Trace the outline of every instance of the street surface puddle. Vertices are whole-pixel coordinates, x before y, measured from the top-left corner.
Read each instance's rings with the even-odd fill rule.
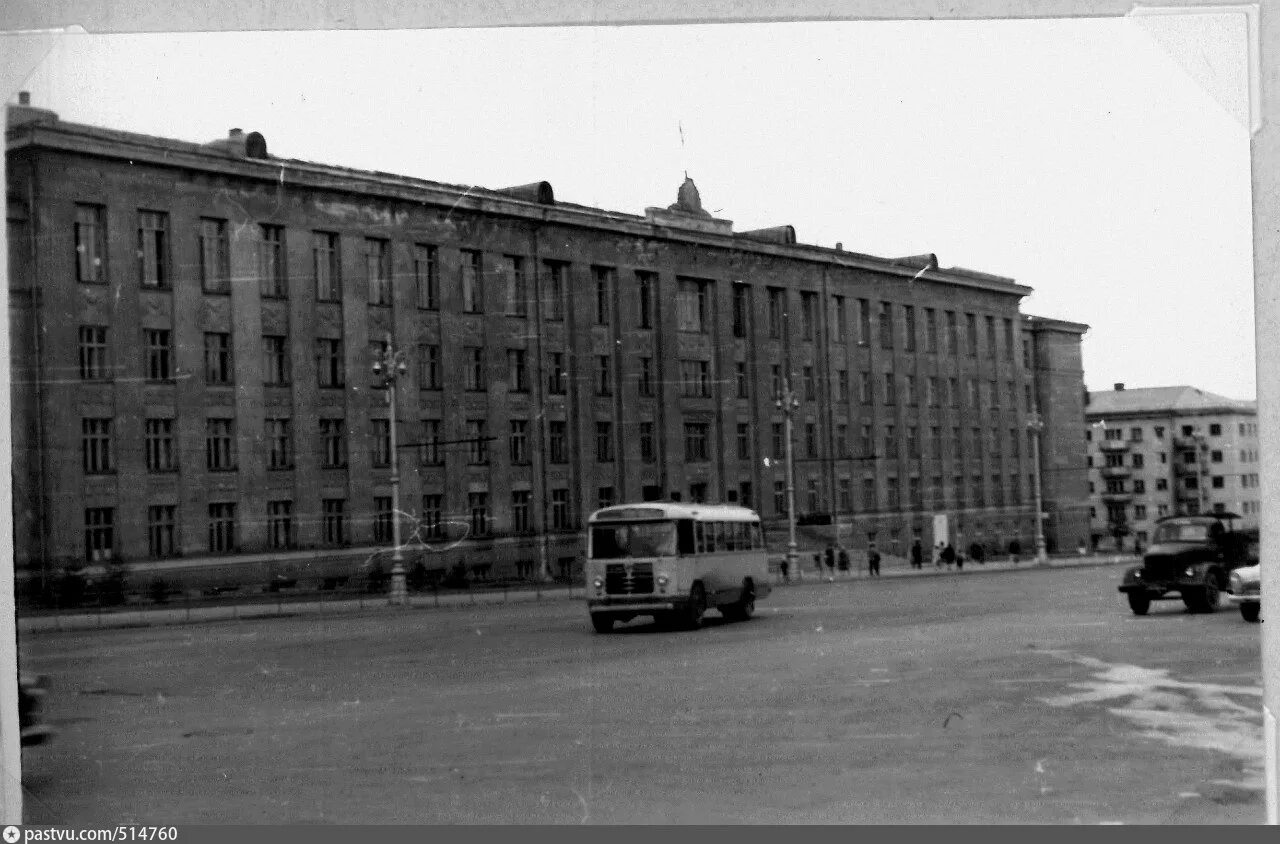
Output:
[[[1151,669],[1129,664],[1111,664],[1094,658],[1053,651],[1044,653],[1091,668],[1095,680],[1070,683],[1075,692],[1039,699],[1053,707],[1071,707],[1088,704],[1105,704],[1110,713],[1125,719],[1138,728],[1139,735],[1179,747],[1213,751],[1227,755],[1240,764],[1241,778],[1237,780],[1219,779],[1212,783],[1224,787],[1214,802],[1230,802],[1240,791],[1261,791],[1265,786],[1260,699],[1263,693],[1261,686],[1191,682],[1170,678],[1168,669]]]

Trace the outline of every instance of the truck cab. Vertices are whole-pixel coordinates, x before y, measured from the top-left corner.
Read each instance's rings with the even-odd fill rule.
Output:
[[[1257,531],[1236,531],[1232,524],[1241,517],[1231,513],[1215,513],[1206,515],[1164,517],[1157,521],[1151,545],[1144,554],[1142,565],[1128,569],[1118,590],[1126,595],[1131,609],[1137,615],[1146,615],[1153,600],[1181,598],[1190,612],[1213,612],[1220,604],[1222,592],[1226,590],[1229,576],[1234,569],[1256,562]]]

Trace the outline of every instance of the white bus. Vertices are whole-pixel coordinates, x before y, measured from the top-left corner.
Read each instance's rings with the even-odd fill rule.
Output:
[[[759,516],[752,510],[738,506],[649,502],[603,508],[589,517],[586,574],[587,601],[592,623],[597,633],[611,632],[615,621],[626,621],[638,615],[650,615],[661,625],[696,629],[707,609],[718,609],[727,620],[747,620],[753,613],[756,600],[769,595],[768,562]]]

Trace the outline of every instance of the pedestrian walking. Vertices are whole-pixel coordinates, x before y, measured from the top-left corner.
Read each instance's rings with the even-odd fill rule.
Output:
[[[881,555],[873,544],[869,549],[868,554],[868,560],[869,576],[880,576],[880,571]]]
[[[848,572],[850,568],[850,562],[848,553],[845,548],[841,547],[838,553],[838,569],[842,572]]]
[[[963,551],[958,551],[955,556],[955,561],[957,570],[963,570],[964,563],[966,558]]]
[[[780,571],[783,582],[789,582],[789,562],[787,558],[783,557],[780,562]]]
[[[833,582],[834,578],[836,560],[835,550],[832,545],[828,545],[825,550],[825,561],[828,572],[828,580]]]
[[[913,542],[911,549],[911,563],[913,568],[918,569],[922,569],[923,562],[922,557],[922,548],[921,543],[918,539]]]
[[[956,553],[952,545],[949,542],[943,549],[940,555],[940,564],[945,565],[948,571],[956,560]]]

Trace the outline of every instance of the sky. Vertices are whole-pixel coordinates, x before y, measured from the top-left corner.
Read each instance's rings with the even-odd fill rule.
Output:
[[[223,138],[232,126],[263,133],[273,155],[494,188],[547,179],[558,199],[636,214],[671,203],[686,171],[698,185],[705,208],[743,230],[791,223],[801,242],[888,257],[934,252],[943,267],[960,266],[1006,276],[1035,289],[1022,312],[1089,324],[1083,345],[1085,381],[1091,390],[1187,384],[1242,400],[1255,396],[1252,242],[1245,28],[1240,16],[1192,15],[1143,19],[839,22],[354,32],[73,35],[60,39],[20,87],[66,120],[199,142]]]

